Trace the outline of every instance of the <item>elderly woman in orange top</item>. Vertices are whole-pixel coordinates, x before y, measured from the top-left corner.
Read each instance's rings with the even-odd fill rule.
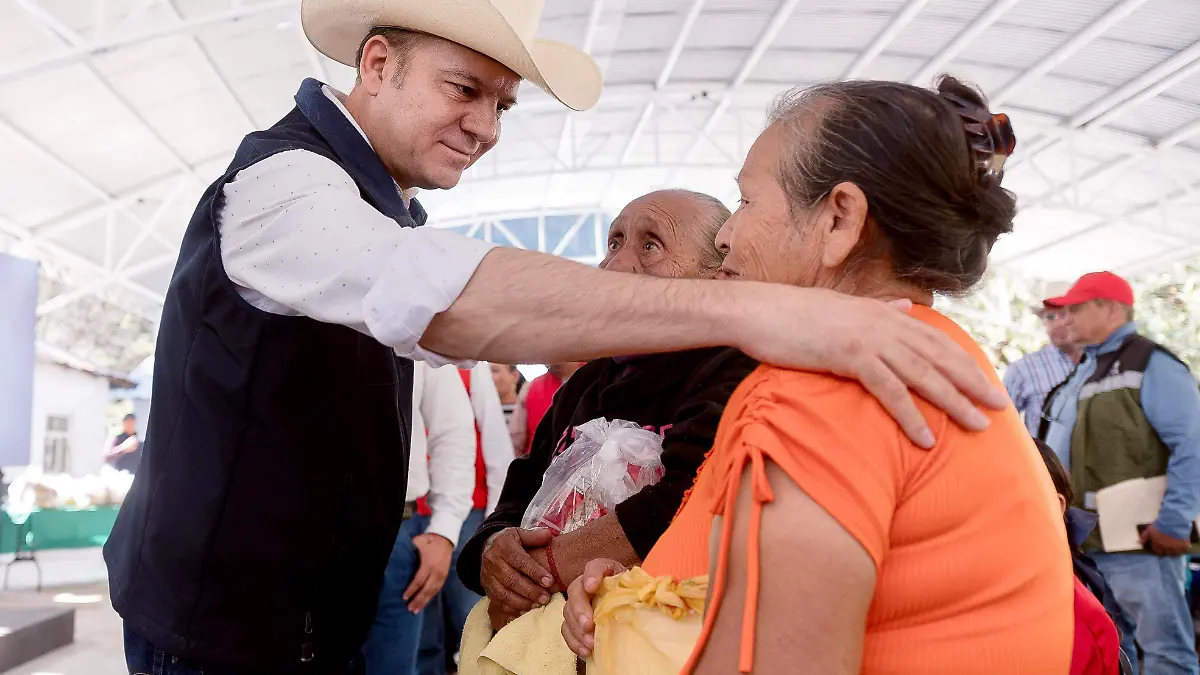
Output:
[[[991,426],[977,433],[960,429],[930,405],[923,410],[938,439],[929,452],[911,443],[873,398],[854,381],[764,366],[744,381],[726,408],[713,450],[680,512],[643,563],[649,574],[687,578],[711,573],[710,597],[701,634],[684,673],[1000,675],[1066,675],[1073,637],[1071,564],[1056,496],[1036,449],[1014,408],[991,414]],[[1000,185],[1003,161],[1016,145],[1006,116],[990,114],[981,95],[951,77],[942,78],[936,92],[898,83],[860,81],[825,84],[789,94],[779,103],[740,171],[741,206],[718,235],[717,245],[728,252],[720,276],[813,287],[873,298],[912,300],[914,315],[973,353],[982,368],[988,360],[963,330],[930,307],[935,294],[961,294],[980,280],[996,237],[1011,230],[1016,199]],[[602,576],[621,571],[612,561],[594,561],[571,589],[563,634],[574,651],[586,657],[594,645],[590,598]]]

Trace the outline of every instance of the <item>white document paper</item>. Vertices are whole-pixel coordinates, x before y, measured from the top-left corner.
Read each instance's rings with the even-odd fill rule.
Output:
[[[1152,478],[1127,480],[1096,492],[1096,509],[1099,516],[1099,528],[1105,551],[1113,552],[1143,550],[1137,526],[1155,522],[1166,488],[1166,476]]]

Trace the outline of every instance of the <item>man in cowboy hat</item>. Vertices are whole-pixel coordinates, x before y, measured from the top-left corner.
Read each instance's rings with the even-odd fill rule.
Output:
[[[359,80],[348,95],[307,79],[296,95],[296,108],[273,127],[247,135],[226,171],[204,194],[187,229],[164,307],[156,353],[153,405],[141,468],[106,547],[113,605],[125,620],[127,661],[132,673],[348,673],[362,667],[357,655],[373,618],[383,572],[405,512],[413,358],[437,363],[475,358],[505,363],[556,362],[718,345],[738,346],[760,360],[860,378],[922,445],[934,441],[907,388],[912,387],[971,427],[988,421],[967,397],[1001,408],[1008,400],[946,336],[880,303],[791,287],[660,279],[609,273],[543,254],[503,249],[444,230],[418,227],[427,217],[410,190],[452,188],[466,168],[498,142],[502,113],[514,104],[520,79],[528,79],[573,109],[589,108],[600,96],[600,73],[591,58],[567,46],[534,39],[542,3],[527,0],[303,0],[302,19],[309,38],[320,51],[358,69]]]
[[[1041,319],[1050,343],[1036,351],[1026,355],[1008,367],[1003,380],[1005,387],[1031,434],[1036,436],[1041,420],[1042,406],[1048,393],[1070,375],[1081,355],[1081,348],[1074,343],[1070,334],[1068,313],[1065,308],[1049,306],[1043,301],[1033,308],[1036,315]],[[1069,287],[1068,283],[1052,282],[1046,285],[1041,297],[1050,298],[1064,295]]]

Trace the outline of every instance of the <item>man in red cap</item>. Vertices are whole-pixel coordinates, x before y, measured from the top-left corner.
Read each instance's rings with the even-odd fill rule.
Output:
[[[1144,675],[1191,674],[1199,673],[1193,626],[1184,590],[1188,554],[1200,552],[1194,522],[1200,514],[1200,391],[1188,367],[1162,346],[1137,333],[1133,318],[1134,293],[1127,281],[1110,272],[1096,272],[1082,276],[1065,295],[1045,301],[1048,306],[1066,308],[1072,339],[1084,346],[1084,357],[1070,378],[1048,395],[1038,433],[1068,468],[1077,497],[1074,505],[1095,513],[1097,492],[1121,483],[1143,479],[1165,479],[1165,492],[1155,519],[1137,527],[1141,548],[1103,540],[1096,531],[1084,542],[1084,551],[1090,554],[1111,585],[1118,603],[1135,625],[1134,633],[1145,655]],[[1122,647],[1131,653],[1130,636]]]

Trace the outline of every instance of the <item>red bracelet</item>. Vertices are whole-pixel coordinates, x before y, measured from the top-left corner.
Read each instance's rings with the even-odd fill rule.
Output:
[[[560,587],[565,590],[566,586],[563,582],[557,568],[553,552],[554,539],[552,539],[550,543],[546,546],[547,562],[550,569],[549,570],[555,582]]]

